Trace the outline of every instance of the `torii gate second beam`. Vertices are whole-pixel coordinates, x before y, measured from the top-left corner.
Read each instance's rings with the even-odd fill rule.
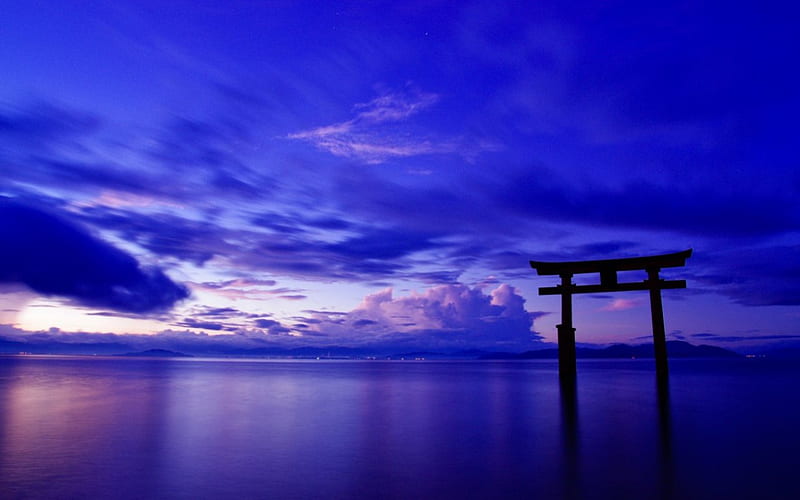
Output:
[[[667,267],[682,267],[693,252],[689,249],[681,252],[653,256],[589,261],[555,262],[530,261],[531,267],[537,270],[539,275],[559,275],[562,280],[561,284],[554,287],[543,287],[539,289],[539,295],[562,295],[562,322],[558,326],[559,372],[561,377],[575,378],[576,369],[575,330],[572,323],[572,295],[578,293],[592,293],[643,290],[649,290],[650,296],[656,366],[659,375],[666,375],[668,371],[663,309],[660,290],[665,289],[686,288],[685,280],[663,281],[659,275],[661,269]],[[646,270],[648,277],[645,281],[620,283],[617,280],[617,271]],[[576,285],[571,282],[573,274],[600,273],[600,284],[586,285]]]

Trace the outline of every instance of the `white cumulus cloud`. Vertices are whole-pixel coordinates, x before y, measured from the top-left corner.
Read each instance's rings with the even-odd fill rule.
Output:
[[[432,287],[423,292],[412,292],[409,296],[395,297],[392,289],[388,288],[366,296],[356,308],[345,315],[327,319],[322,313],[315,317],[320,321],[313,326],[315,330],[339,341],[366,343],[395,343],[424,348],[451,349],[461,347],[477,347],[496,350],[517,350],[532,347],[540,338],[533,330],[533,320],[542,314],[525,310],[525,299],[518,294],[515,288],[507,284],[502,284],[487,294],[480,288],[470,288],[462,284],[448,284]]]

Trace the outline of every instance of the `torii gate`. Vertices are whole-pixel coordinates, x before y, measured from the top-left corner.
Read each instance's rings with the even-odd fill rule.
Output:
[[[539,295],[562,295],[562,323],[557,325],[558,335],[559,373],[562,378],[574,378],[576,373],[575,329],[572,320],[572,295],[578,293],[590,293],[644,290],[649,290],[650,297],[656,368],[658,375],[666,375],[668,371],[664,320],[661,293],[662,289],[686,288],[686,280],[663,280],[658,276],[661,269],[667,267],[682,267],[692,253],[692,248],[681,252],[652,256],[588,261],[552,262],[530,261],[531,267],[537,270],[539,275],[559,275],[563,281],[557,286],[539,288]],[[617,271],[646,270],[648,277],[645,281],[618,283],[617,278]],[[573,274],[600,273],[600,284],[586,285],[576,285],[571,282]]]

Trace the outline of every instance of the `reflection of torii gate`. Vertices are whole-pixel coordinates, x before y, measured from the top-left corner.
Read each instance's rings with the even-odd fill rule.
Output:
[[[680,252],[653,256],[589,261],[553,262],[530,261],[531,267],[537,270],[539,275],[560,275],[562,283],[554,287],[543,287],[539,289],[539,295],[562,295],[562,323],[557,325],[558,335],[559,371],[561,377],[574,377],[576,372],[575,329],[572,322],[572,295],[578,293],[590,293],[644,290],[649,290],[650,296],[656,366],[659,375],[666,375],[668,370],[664,321],[661,294],[662,289],[686,288],[685,280],[664,281],[659,276],[660,269],[667,267],[680,267],[685,265],[685,260],[691,256],[692,249]],[[619,283],[617,279],[617,271],[646,270],[648,277],[645,281]],[[586,285],[576,285],[571,282],[573,274],[600,273],[600,284]]]

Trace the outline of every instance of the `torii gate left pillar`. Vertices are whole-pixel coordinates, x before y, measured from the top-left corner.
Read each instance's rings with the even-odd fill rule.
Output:
[[[559,374],[562,379],[573,379],[576,375],[576,363],[575,330],[572,319],[572,295],[576,293],[595,293],[640,290],[648,290],[650,295],[651,313],[656,369],[659,376],[667,376],[668,370],[665,329],[661,293],[661,289],[685,288],[686,284],[685,280],[663,281],[658,274],[663,267],[679,267],[685,265],[685,260],[691,256],[692,249],[681,252],[654,256],[590,261],[560,262],[552,262],[530,261],[531,266],[541,275],[559,275],[562,281],[560,285],[553,287],[543,287],[539,289],[540,295],[562,295],[562,322],[557,326],[559,350]],[[640,282],[618,283],[617,271],[646,270],[648,279]],[[572,276],[583,273],[600,273],[601,283],[593,285],[576,285],[572,283]]]
[[[559,372],[562,377],[574,377],[576,374],[576,348],[575,333],[576,329],[573,327],[572,314],[572,291],[573,285],[571,281],[573,275],[570,273],[565,273],[561,275],[562,282],[559,286],[561,297],[561,306],[562,318],[561,323],[557,325],[558,339]]]

